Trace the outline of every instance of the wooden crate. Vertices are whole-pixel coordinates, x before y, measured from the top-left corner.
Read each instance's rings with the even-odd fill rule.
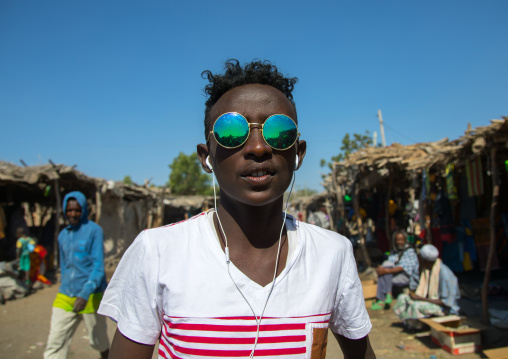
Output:
[[[377,289],[377,284],[375,284],[374,280],[367,280],[360,283],[362,283],[362,284],[364,299],[369,299],[374,298],[376,297]]]
[[[443,349],[452,354],[460,354],[473,353],[481,350],[481,342],[480,329],[468,327],[461,330],[460,325],[464,323],[463,319],[454,315],[432,318],[419,319],[431,327],[431,338],[433,342],[441,346]]]

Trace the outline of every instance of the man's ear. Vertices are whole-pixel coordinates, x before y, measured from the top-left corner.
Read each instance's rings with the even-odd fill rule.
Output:
[[[302,140],[299,140],[297,144],[297,154],[299,161],[299,163],[297,168],[298,170],[301,166],[306,153],[306,141]]]
[[[207,166],[206,160],[209,155],[209,153],[208,148],[206,144],[198,144],[197,147],[197,155],[200,162],[204,171],[208,173],[212,173],[211,169]]]

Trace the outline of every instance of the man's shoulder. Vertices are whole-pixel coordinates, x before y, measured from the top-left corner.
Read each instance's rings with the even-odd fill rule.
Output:
[[[455,275],[451,269],[445,264],[442,262],[441,261],[440,268],[440,276],[441,276],[445,278],[453,278],[457,279]]]
[[[91,229],[98,230],[102,232],[103,230],[101,226],[95,222],[90,220],[88,220],[84,225]]]
[[[156,238],[161,237],[168,239],[177,234],[184,235],[187,233],[192,233],[196,231],[201,231],[203,223],[206,222],[206,211],[187,219],[159,227],[150,228],[143,231],[146,237]]]
[[[412,247],[408,248],[407,248],[404,254],[406,254],[408,256],[412,256],[417,257],[417,255],[416,250]]]

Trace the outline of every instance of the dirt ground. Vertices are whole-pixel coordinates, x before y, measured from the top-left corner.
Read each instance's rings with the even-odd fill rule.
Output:
[[[30,296],[14,301],[9,301],[4,305],[0,306],[0,358],[19,359],[41,358],[45,347],[49,331],[52,303],[58,290],[58,285],[39,290]],[[456,357],[441,349],[431,342],[429,336],[418,337],[405,333],[400,325],[397,317],[390,311],[376,312],[369,310],[373,326],[373,330],[370,335],[372,345],[379,359],[385,359],[397,357],[404,358],[429,358],[434,355],[439,359]],[[82,323],[78,328],[74,337],[69,357],[78,359],[99,358],[99,354],[89,347],[87,333]],[[326,359],[338,359],[343,358],[340,349],[333,336],[329,334],[329,341]],[[115,323],[108,319],[108,333],[112,339],[116,327]],[[481,358],[481,354],[467,354],[459,356],[462,359]],[[154,354],[153,358],[158,357]]]

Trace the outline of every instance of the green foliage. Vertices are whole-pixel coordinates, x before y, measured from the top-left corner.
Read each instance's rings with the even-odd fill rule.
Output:
[[[182,195],[210,194],[211,187],[210,184],[210,179],[209,175],[203,172],[201,165],[195,152],[190,155],[186,155],[182,152],[177,156],[169,166],[171,170],[169,177],[169,181],[167,184],[171,190],[172,193]]]
[[[341,152],[337,155],[331,158],[331,162],[327,162],[323,159],[321,159],[320,164],[322,168],[327,164],[331,171],[334,162],[339,162],[344,160],[349,154],[358,150],[365,147],[370,146],[373,144],[372,138],[368,129],[365,134],[361,134],[353,133],[352,139],[349,133],[345,134],[342,140],[342,144],[340,148]]]
[[[305,187],[300,189],[299,189],[294,192],[294,196],[296,197],[311,196],[318,193],[318,191],[317,190]]]
[[[123,183],[129,185],[133,185],[133,182],[130,176],[128,175],[126,175],[123,179]]]

